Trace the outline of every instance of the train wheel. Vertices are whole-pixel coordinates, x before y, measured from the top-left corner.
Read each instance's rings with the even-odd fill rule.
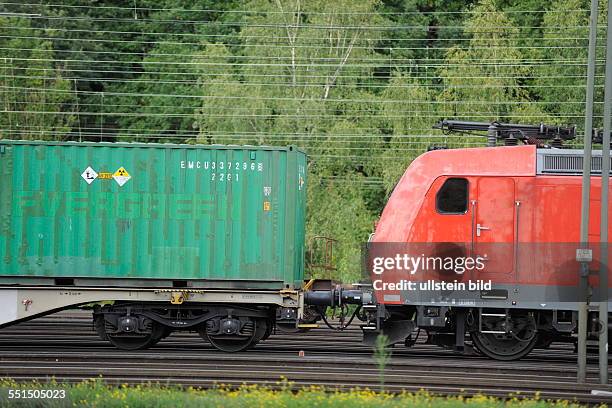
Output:
[[[226,336],[222,335],[212,336],[207,335],[207,341],[211,343],[218,350],[230,353],[242,351],[248,348],[252,345],[253,341],[253,337],[245,337],[234,335],[230,335]]]
[[[257,343],[266,338],[271,334],[271,330],[272,328],[270,323],[266,320],[262,319],[258,319],[256,322],[255,335],[253,341],[253,345],[257,344]]]
[[[535,346],[535,348],[544,349],[548,349],[553,342],[554,341],[554,337],[549,333],[544,332],[544,333],[540,332],[538,335],[538,340]]]
[[[531,352],[538,342],[538,338],[534,319],[530,316],[521,316],[511,318],[511,328],[509,333],[500,334],[494,333],[471,332],[471,337],[474,344],[481,353],[493,359],[507,361],[516,360],[522,358]],[[486,330],[499,330],[499,327],[483,328]]]
[[[257,319],[256,324],[255,335],[252,342],[248,347],[248,349],[254,348],[260,341],[266,339],[270,335],[272,330],[272,326],[271,322],[261,319]]]
[[[94,327],[97,333],[102,340],[107,341],[108,341],[108,337],[106,333],[105,326],[105,321],[103,315],[98,315],[94,317]]]
[[[274,326],[274,321],[272,320],[267,320],[266,322],[265,320],[266,326],[266,330],[261,340],[266,340],[272,334]]]
[[[161,325],[154,323],[151,333],[140,335],[127,335],[105,334],[109,342],[118,349],[131,351],[145,349],[153,346],[159,342],[163,338],[166,331]]]
[[[108,339],[111,344],[117,348],[123,350],[128,350],[130,351],[144,349],[148,348],[156,344],[160,339],[154,339],[152,334],[143,336],[108,336]]]
[[[263,327],[263,334],[261,328],[258,331],[258,326],[263,326],[258,320],[249,319],[239,330],[232,328],[229,330],[220,330],[218,325],[229,327],[236,324],[237,319],[223,319],[223,321],[217,322],[213,321],[209,321],[198,330],[199,335],[220,351],[229,352],[237,352],[245,350],[258,342],[264,336],[267,329]]]
[[[105,319],[103,315],[99,315],[94,318],[94,328],[102,340],[107,340],[118,349],[131,351],[135,350],[144,349],[154,346],[156,344],[163,338],[170,334],[171,330],[170,330],[155,322],[151,322],[151,332],[143,334],[127,334],[123,333],[119,334],[109,334],[106,329]]]

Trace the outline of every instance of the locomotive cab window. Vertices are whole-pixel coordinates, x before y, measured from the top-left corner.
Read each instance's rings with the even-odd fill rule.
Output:
[[[439,213],[444,214],[462,214],[467,212],[468,206],[468,180],[464,178],[449,178],[444,183],[436,194],[436,208]]]

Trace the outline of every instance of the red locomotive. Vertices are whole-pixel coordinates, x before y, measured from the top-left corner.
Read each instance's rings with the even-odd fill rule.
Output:
[[[509,360],[521,358],[538,346],[546,346],[553,341],[573,342],[577,326],[577,291],[579,264],[575,259],[580,227],[581,187],[583,150],[562,148],[563,141],[575,138],[575,129],[541,125],[522,125],[450,121],[442,121],[436,126],[445,131],[487,131],[489,148],[433,149],[414,160],[399,181],[383,211],[369,245],[369,265],[376,303],[366,307],[370,324],[363,327],[367,339],[383,332],[395,342],[405,339],[408,346],[414,341],[409,334],[416,328],[427,330],[430,342],[463,350],[466,333],[478,350],[491,358]],[[599,241],[600,188],[601,152],[593,151],[589,237],[592,242]],[[608,291],[598,292],[596,279],[592,279],[593,301],[609,299]],[[449,269],[436,262],[436,257],[448,260],[464,259],[458,272],[456,263]],[[598,329],[597,319],[591,319],[590,330],[593,335]],[[501,138],[506,146],[495,146]],[[425,265],[433,257],[433,266]],[[596,256],[591,268],[597,267]]]

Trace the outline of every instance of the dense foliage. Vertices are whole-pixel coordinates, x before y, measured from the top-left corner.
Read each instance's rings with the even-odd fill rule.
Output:
[[[259,144],[297,144],[310,154],[308,236],[323,235],[338,239],[336,278],[347,280],[359,277],[360,244],[366,240],[388,196],[409,162],[433,143],[467,147],[481,142],[474,138],[449,138],[431,129],[432,124],[443,117],[579,125],[583,123],[588,4],[583,0],[481,0],[476,2],[453,0],[247,0],[137,0],[133,2],[65,0],[59,5],[51,1],[2,3],[0,46],[0,138]]]

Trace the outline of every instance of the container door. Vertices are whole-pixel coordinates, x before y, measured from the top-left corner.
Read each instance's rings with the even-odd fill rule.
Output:
[[[513,178],[497,177],[486,177],[478,179],[478,193],[476,205],[476,214],[473,225],[472,238],[474,243],[475,255],[486,258],[484,274],[509,274],[514,270],[515,214],[515,184]]]

